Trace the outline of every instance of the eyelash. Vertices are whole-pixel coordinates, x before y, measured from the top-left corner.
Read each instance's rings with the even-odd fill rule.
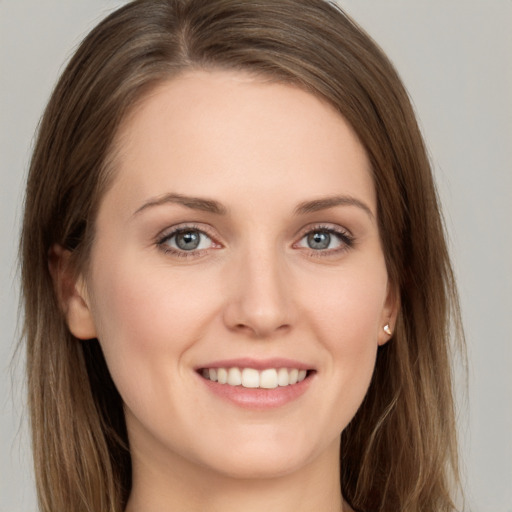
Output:
[[[355,238],[349,231],[340,227],[334,227],[331,225],[316,225],[307,228],[301,233],[299,241],[294,243],[294,247],[304,239],[304,238],[313,233],[326,233],[330,235],[334,235],[339,241],[341,245],[338,248],[332,249],[321,250],[309,248],[304,248],[310,256],[317,258],[320,257],[330,257],[337,256],[347,251],[353,247],[355,243]]]
[[[204,227],[200,227],[196,225],[192,224],[190,225],[181,225],[174,228],[169,232],[164,233],[163,235],[159,237],[156,244],[164,253],[181,258],[196,258],[201,256],[207,249],[201,249],[188,251],[176,249],[168,245],[168,242],[174,237],[180,234],[190,232],[197,232],[211,240],[212,243],[221,247],[207,231]]]
[[[338,255],[352,248],[355,242],[355,238],[346,230],[326,225],[316,225],[303,230],[298,241],[293,244],[293,248],[301,248],[297,246],[304,238],[313,233],[326,233],[330,235],[334,235],[339,241],[341,245],[339,248],[320,250],[322,249],[303,248],[311,257],[326,257]],[[166,254],[170,254],[180,258],[196,258],[201,256],[211,248],[204,249],[190,250],[191,251],[176,249],[167,244],[173,238],[180,234],[188,232],[197,232],[211,240],[211,244],[217,245],[216,249],[222,247],[203,227],[192,224],[190,225],[181,225],[164,234],[157,239],[156,246]]]

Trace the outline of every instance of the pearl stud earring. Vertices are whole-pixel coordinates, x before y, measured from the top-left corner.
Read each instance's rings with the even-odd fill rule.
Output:
[[[392,331],[389,325],[390,324],[386,324],[383,328],[384,332],[388,335],[390,336],[392,335]]]

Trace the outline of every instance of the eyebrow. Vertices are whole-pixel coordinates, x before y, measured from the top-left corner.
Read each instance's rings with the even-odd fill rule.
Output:
[[[194,210],[199,210],[220,215],[224,215],[227,213],[227,209],[218,202],[214,200],[203,198],[182,195],[182,194],[170,193],[149,200],[134,212],[134,216],[149,208],[160,206],[167,204],[178,204]]]
[[[330,197],[320,198],[315,200],[303,202],[298,205],[295,210],[295,214],[299,215],[304,214],[311,213],[339,206],[354,206],[363,210],[373,221],[374,215],[369,207],[365,203],[358,199],[350,196],[328,196]]]
[[[160,206],[167,204],[178,204],[191,209],[203,211],[220,215],[225,215],[228,211],[222,204],[217,201],[209,199],[190,196],[174,193],[169,193],[149,200],[134,212],[134,216],[149,208]],[[355,206],[361,209],[373,220],[374,216],[370,208],[363,202],[356,198],[349,196],[330,196],[300,203],[293,212],[297,215],[302,215],[319,211],[339,206]]]

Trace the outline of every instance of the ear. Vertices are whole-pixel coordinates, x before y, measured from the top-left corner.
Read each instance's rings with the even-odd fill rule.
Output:
[[[391,284],[388,280],[388,287],[386,300],[383,308],[380,325],[378,333],[378,345],[381,346],[388,342],[391,338],[395,330],[398,313],[400,309],[400,303],[399,294],[396,285]]]
[[[71,259],[71,251],[65,249],[56,243],[50,250],[48,256],[48,263],[55,290],[60,307],[64,314],[69,328],[72,334],[77,338],[84,340],[96,338],[97,336],[92,314],[89,305],[89,300],[84,279],[82,275],[77,275],[73,267]]]

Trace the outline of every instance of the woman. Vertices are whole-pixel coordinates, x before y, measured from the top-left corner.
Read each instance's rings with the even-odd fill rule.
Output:
[[[451,484],[458,479],[448,340],[450,312],[458,324],[456,295],[428,159],[406,92],[388,60],[370,39],[336,7],[321,0],[258,1],[144,0],[128,4],[104,20],[83,42],[58,83],[41,124],[28,180],[22,246],[29,385],[36,474],[42,511],[255,510],[265,506],[273,510],[453,511]]]

